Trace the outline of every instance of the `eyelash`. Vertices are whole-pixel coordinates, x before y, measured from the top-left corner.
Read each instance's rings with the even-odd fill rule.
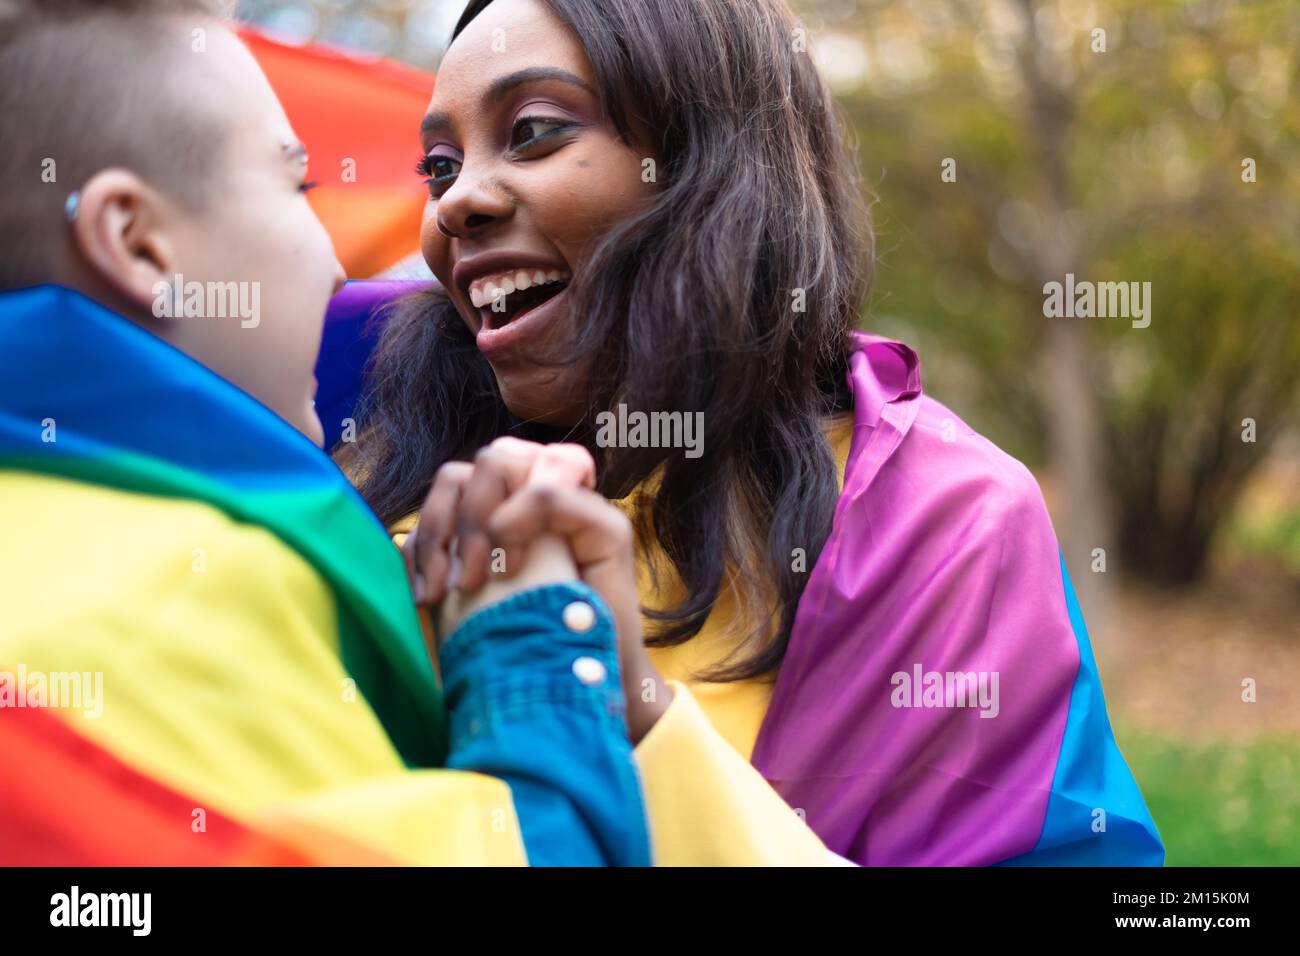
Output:
[[[557,127],[532,137],[525,141],[511,146],[509,151],[518,156],[539,144],[570,130],[575,124],[569,121],[556,118],[540,116],[525,116],[518,119],[513,126],[511,132],[511,140],[513,144],[515,131],[521,126],[532,124],[543,124]],[[414,172],[423,177],[432,197],[436,198],[435,190],[439,188],[449,188],[450,180],[455,178],[456,173],[445,173],[439,176],[434,176],[434,164],[440,162],[460,162],[448,156],[433,156],[425,154],[421,156],[417,162]]]
[[[307,193],[316,188],[320,185],[319,181],[308,181],[301,184],[299,188],[300,193]]]

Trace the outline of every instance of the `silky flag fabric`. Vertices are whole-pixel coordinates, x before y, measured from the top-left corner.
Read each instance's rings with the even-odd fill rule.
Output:
[[[308,198],[330,234],[348,277],[371,278],[418,252],[421,216],[428,199],[427,188],[413,171],[419,152],[419,125],[433,93],[434,75],[396,62],[352,55],[319,45],[291,46],[251,27],[243,27],[240,33],[264,70],[310,156],[309,178],[319,183]]]
[[[0,725],[0,854],[7,866],[153,866],[299,866],[317,864],[381,865],[398,862],[318,828],[300,847],[244,824],[213,808],[194,814],[202,800],[173,789],[123,763],[109,751],[76,732],[75,725],[48,710],[24,709],[5,714]]]
[[[652,836],[654,860],[664,865],[820,864],[827,858],[821,842],[712,727],[685,687],[632,754],[618,707],[594,697],[599,741],[586,732],[572,687],[572,662],[550,634],[529,631],[553,666],[547,673],[477,684],[482,692],[460,702],[495,714],[482,740],[462,715],[460,759],[483,772],[448,769],[446,715],[407,590],[399,553],[344,477],[309,441],[240,389],[127,319],[68,289],[43,286],[0,295],[0,571],[10,586],[0,629],[0,865],[323,864],[515,865],[572,859],[562,838],[537,859],[527,841],[544,822],[542,784],[551,781],[550,805],[599,809],[574,823],[606,835],[644,864]],[[443,660],[448,686],[465,693],[466,659]],[[632,757],[645,793],[607,785],[608,770],[626,784]],[[551,626],[561,629],[566,596],[552,594]],[[549,700],[556,720],[541,720],[537,705]],[[614,642],[606,627],[600,640],[612,656]],[[553,700],[531,689],[556,685]]]
[[[1160,865],[1164,854],[1159,835],[1112,735],[1086,630],[1038,485],[1026,468],[965,425],[952,411],[922,393],[919,360],[910,347],[859,333],[849,362],[855,429],[833,527],[800,601],[788,650],[752,754],[753,763],[792,806],[800,807],[830,849],[862,865]]]
[[[321,349],[316,368],[316,377],[319,384],[316,409],[325,431],[325,448],[332,448],[343,436],[350,421],[355,431],[357,406],[363,387],[366,366],[386,320],[389,308],[402,297],[429,287],[429,283],[417,281],[371,281],[351,281],[331,300],[327,313]]]
[[[0,467],[57,475],[136,492],[208,502],[230,516],[267,529],[300,555],[328,584],[338,615],[339,647],[343,662],[410,766],[437,766],[446,756],[446,715],[397,555],[385,531],[338,468],[307,439],[251,397],[169,345],[77,293],[52,285],[4,294],[0,330],[0,379],[5,385],[0,414]],[[57,430],[48,436],[39,424],[46,420]]]
[[[0,631],[0,864],[520,864],[528,862],[508,783],[481,774],[445,769],[447,717],[395,548],[344,476],[311,442],[244,392],[134,324],[71,290],[44,286],[0,294],[0,518],[7,546],[0,549],[0,579],[11,584]]]

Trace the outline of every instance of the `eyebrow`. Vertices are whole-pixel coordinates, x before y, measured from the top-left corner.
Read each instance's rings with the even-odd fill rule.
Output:
[[[554,67],[531,67],[503,75],[492,82],[482,97],[481,105],[485,108],[494,104],[515,88],[526,83],[548,80],[560,81],[580,88],[594,96],[595,92],[589,84],[572,72]],[[439,132],[447,129],[452,125],[450,115],[444,112],[428,113],[422,120],[420,131],[422,137],[434,132]]]

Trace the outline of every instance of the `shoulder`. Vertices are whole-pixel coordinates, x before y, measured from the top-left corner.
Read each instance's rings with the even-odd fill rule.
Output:
[[[844,465],[844,480],[839,519],[869,522],[875,529],[891,523],[913,534],[933,534],[939,525],[970,535],[1034,530],[1051,533],[1050,519],[1039,484],[1027,466],[975,430],[943,404],[925,395],[916,396],[901,431],[885,420],[864,429],[860,424]]]
[[[850,356],[850,383],[853,395],[854,436],[845,466],[843,490],[837,509],[831,555],[843,573],[863,575],[872,567],[887,577],[913,578],[920,588],[937,567],[964,567],[964,593],[981,588],[996,594],[1008,576],[1028,571],[1047,588],[1060,581],[1059,548],[1041,490],[1029,468],[971,427],[957,413],[922,391],[919,358],[908,345],[859,333]]]
[[[945,405],[928,396],[921,396],[916,420],[901,446],[895,464],[912,478],[923,480],[938,492],[968,496],[968,506],[997,522],[1047,519],[1047,512],[1040,486],[1028,467],[972,428]]]

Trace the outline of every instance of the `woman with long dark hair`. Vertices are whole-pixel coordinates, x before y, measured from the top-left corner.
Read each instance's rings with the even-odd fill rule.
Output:
[[[378,348],[352,470],[373,510],[395,528],[418,512],[440,468],[472,457],[499,436],[584,443],[599,462],[598,490],[624,507],[635,529],[646,642],[656,670],[701,703],[719,730],[809,822],[830,848],[860,863],[1161,862],[1164,850],[1110,732],[1088,641],[1037,485],[1027,471],[921,392],[919,362],[908,347],[856,332],[872,265],[872,237],[859,184],[826,88],[808,55],[802,29],[779,0],[473,0],[456,26],[422,130],[420,171],[430,190],[421,247],[442,287],[400,303]]]

